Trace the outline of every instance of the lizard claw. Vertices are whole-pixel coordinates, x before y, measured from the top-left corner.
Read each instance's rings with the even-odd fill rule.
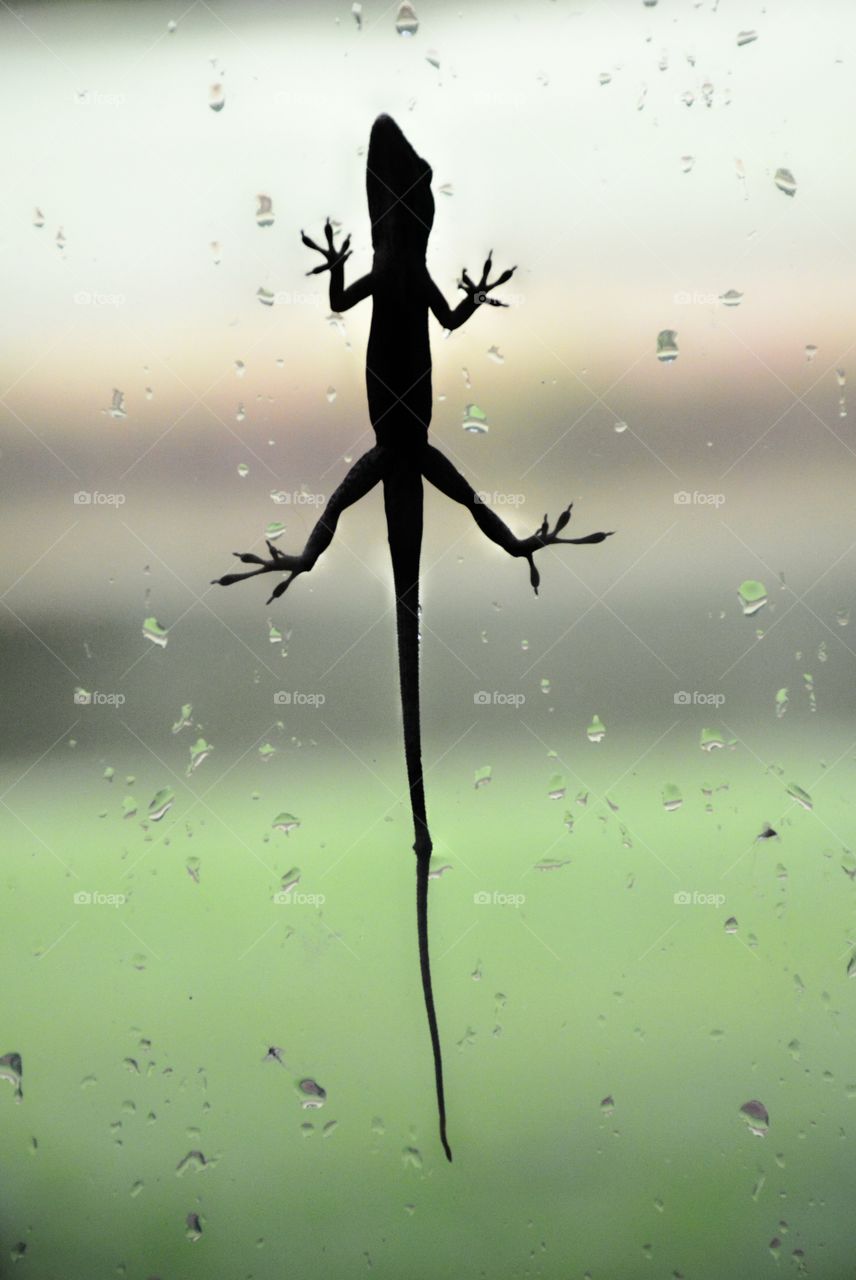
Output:
[[[334,235],[331,221],[328,215],[325,223],[324,230],[327,243],[326,247],[317,244],[301,230],[301,238],[304,245],[324,255],[326,262],[306,272],[307,276],[320,273],[342,265],[352,255],[349,248],[351,237],[349,233],[340,248],[336,248],[334,242]]]
[[[489,284],[489,276],[492,266],[492,250],[490,250],[484,264],[480,281],[476,284],[469,276],[465,268],[462,269],[462,277],[458,287],[463,290],[476,306],[483,304],[508,307],[508,304],[487,296],[489,292],[507,282],[516,270],[516,266],[504,271],[497,280]]]
[[[529,538],[520,541],[517,554],[526,558],[530,567],[530,582],[537,596],[540,577],[534,563],[534,552],[546,546],[557,545],[588,545],[600,543],[613,534],[614,531],[598,532],[577,538],[563,538],[559,536],[570,520],[573,503],[570,503],[566,509],[561,512],[551,530],[546,513],[536,533]]]

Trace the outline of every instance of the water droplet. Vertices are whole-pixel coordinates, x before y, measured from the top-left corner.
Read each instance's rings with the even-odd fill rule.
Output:
[[[768,603],[766,589],[762,583],[754,580],[745,580],[738,589],[738,597],[745,616],[752,616]]]
[[[839,626],[843,627],[848,625],[850,616],[850,608],[845,609],[840,609],[836,611],[836,621]]]
[[[423,1161],[420,1152],[414,1147],[405,1147],[402,1152],[402,1159],[404,1167],[419,1170],[423,1169]]]
[[[437,50],[433,49],[429,49],[426,53],[426,61],[436,69],[440,70],[440,56]],[[444,192],[444,188],[442,185],[439,189],[441,193],[447,194],[451,194],[450,190]],[[444,184],[445,187],[449,187],[451,184]]]
[[[778,838],[778,834],[770,824],[765,823],[760,833],[756,838],[756,840],[765,840],[767,839]]]
[[[300,820],[288,813],[284,812],[278,815],[274,820],[272,824],[272,829],[281,831],[287,836],[293,830],[297,829],[300,825]]]
[[[351,11],[355,21],[358,31],[362,30],[362,5],[358,0],[354,0]]]
[[[599,76],[598,81],[600,86],[604,87],[610,84],[612,79],[611,73],[607,72],[602,72]]]
[[[204,738],[200,737],[189,749],[190,755],[190,761],[186,771],[186,776],[191,776],[208,757],[213,749],[212,744],[206,742]]]
[[[59,227],[55,240],[56,245],[60,252],[64,251],[66,244],[66,238],[64,234],[63,228]]]
[[[119,420],[127,417],[127,412],[125,406],[125,400],[124,393],[115,387],[112,392],[112,398],[111,405],[107,412],[113,419]]]
[[[810,794],[796,784],[792,783],[787,786],[787,793],[800,804],[805,809],[810,811],[814,807]]]
[[[176,1176],[183,1176],[186,1172],[203,1170],[209,1162],[206,1159],[203,1153],[199,1150],[191,1150],[180,1161],[176,1167],[175,1172]]]
[[[789,700],[787,688],[780,688],[775,695],[775,709],[777,718],[782,718],[786,712]]]
[[[245,377],[246,367],[244,360],[236,359],[233,366],[236,377],[241,378]]]
[[[790,170],[783,168],[778,168],[774,176],[774,181],[779,190],[790,197],[794,197],[797,187],[796,181]]]
[[[856,976],[856,952],[854,952],[849,959],[847,966],[847,977],[850,978]]]
[[[551,778],[548,787],[548,797],[555,800],[564,798],[566,790],[566,779],[560,774],[554,774]]]
[[[683,155],[680,160],[683,173],[689,173],[695,165],[695,157],[691,155]]]
[[[165,648],[168,640],[168,632],[166,628],[162,626],[154,616],[150,616],[143,621],[142,628],[143,635],[158,647]]]
[[[605,726],[598,715],[594,715],[591,723],[586,730],[589,742],[598,743],[602,741],[606,732]]]
[[[805,353],[807,362],[809,363],[813,362],[815,356],[818,350],[817,346],[813,344],[807,344],[805,347]]]
[[[273,541],[279,538],[285,531],[285,525],[281,522],[271,522],[266,526],[264,535],[266,539]]]
[[[32,225],[36,228],[42,228],[45,224],[45,219],[41,210],[37,206],[34,210]]]
[[[551,682],[549,678],[542,678],[540,681],[540,686],[542,693],[547,694],[551,693]]]
[[[663,807],[668,811],[673,811],[679,809],[683,802],[683,797],[677,785],[673,784],[665,784],[662,790],[662,799]]]
[[[758,36],[757,31],[753,30],[745,30],[739,32],[737,36],[737,44],[739,48],[757,40]]]
[[[731,289],[720,295],[719,300],[723,305],[733,308],[738,306],[743,302],[744,294],[734,289]]]
[[[268,307],[273,307],[275,300],[275,294],[262,286],[257,289],[256,296],[260,303]]]
[[[476,404],[472,403],[466,406],[463,417],[462,426],[465,431],[474,434],[487,434],[489,427],[485,411]]]
[[[504,364],[504,357],[496,346],[491,346],[487,352],[487,357],[497,364]]]
[[[600,1101],[600,1108],[603,1115],[610,1116],[614,1113],[615,1103],[612,1095],[608,1095]]]
[[[545,858],[535,864],[534,870],[543,871],[552,871],[560,869],[565,866],[570,864],[570,859],[561,860],[557,859]]]
[[[333,403],[337,397],[337,393],[335,388],[331,384],[327,389],[326,393],[326,397],[329,403]]]
[[[748,1126],[750,1132],[757,1136],[764,1137],[768,1133],[770,1122],[768,1112],[763,1103],[757,1100],[751,1100],[741,1106],[739,1112]]]
[[[21,1055],[16,1052],[10,1052],[0,1056],[0,1080],[5,1080],[14,1086],[14,1097],[18,1103],[23,1099],[22,1085],[22,1078],[23,1072]]]
[[[258,194],[256,198],[257,199],[256,220],[258,226],[264,228],[272,226],[274,222],[274,216],[271,197],[265,194]]]
[[[185,865],[188,874],[193,881],[198,884],[200,881],[201,860],[197,857],[194,856],[187,858]]]
[[[405,2],[400,4],[395,22],[395,28],[398,34],[404,37],[412,37],[418,32],[419,21],[414,8],[412,4]]]
[[[615,433],[621,434],[627,431],[628,427],[627,422],[623,421],[616,421],[614,425],[614,429]]]
[[[476,789],[483,787],[491,781],[492,777],[492,770],[491,766],[487,765],[480,768],[476,769],[474,777],[474,785]]]
[[[738,923],[736,917],[729,917],[724,924],[724,929],[727,934],[736,934],[738,929]]]
[[[664,364],[669,364],[674,362],[677,358],[679,353],[676,340],[677,332],[672,330],[663,330],[658,334],[657,341],[657,349],[656,353],[659,361]]]
[[[167,788],[163,788],[157,792],[150,802],[148,808],[148,816],[149,820],[155,822],[161,820],[173,805],[175,797],[173,789]]]
[[[172,733],[177,734],[185,727],[190,727],[192,723],[191,719],[192,709],[192,704],[188,703],[183,705],[179,717],[172,727]]]
[[[122,806],[123,811],[122,815],[123,819],[127,819],[136,815],[138,808],[137,802],[131,795],[123,797]]]
[[[302,1078],[297,1085],[302,1097],[301,1105],[303,1109],[317,1109],[324,1105],[327,1097],[327,1091],[312,1078]]]
[[[201,1239],[202,1231],[202,1226],[200,1216],[194,1212],[190,1212],[186,1218],[186,1228],[185,1235],[188,1241],[192,1242],[196,1242]]]
[[[700,743],[700,747],[703,751],[710,752],[716,749],[720,749],[724,747],[724,739],[721,733],[713,729],[705,728],[701,731]]]
[[[222,251],[222,246],[217,240],[209,243],[209,248],[212,254],[214,265],[219,265],[221,261]]]
[[[237,466],[237,473],[241,478],[245,478],[249,473],[249,468],[248,464],[244,463],[239,463]]]
[[[209,93],[209,106],[212,111],[218,112],[222,110],[225,103],[225,91],[222,83],[215,83],[210,86]]]

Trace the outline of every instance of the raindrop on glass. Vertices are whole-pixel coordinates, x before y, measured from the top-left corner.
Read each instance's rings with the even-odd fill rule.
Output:
[[[598,743],[602,741],[607,730],[598,715],[594,715],[591,723],[586,730],[589,742]]]
[[[414,8],[412,4],[405,2],[400,4],[395,22],[395,28],[398,34],[404,37],[412,37],[418,32],[419,21]]]
[[[272,226],[274,222],[274,216],[271,197],[264,194],[258,194],[256,198],[257,199],[256,220],[258,227],[265,228]]]
[[[283,812],[278,815],[274,820],[271,828],[282,832],[287,836],[301,825],[299,819],[289,813]]]
[[[756,1136],[765,1137],[769,1129],[770,1123],[769,1115],[763,1103],[757,1100],[751,1100],[740,1107],[739,1113],[744,1120],[750,1132]]]
[[[666,811],[673,811],[679,809],[683,802],[683,797],[677,785],[673,784],[665,784],[662,790],[662,800],[663,806]]]
[[[474,434],[487,434],[489,427],[485,411],[476,404],[471,403],[466,406],[463,417],[462,426],[465,431]]]
[[[142,632],[144,636],[158,647],[165,648],[168,641],[168,631],[153,615],[144,620],[142,627]]]
[[[795,195],[797,188],[796,180],[790,170],[783,168],[778,168],[774,176],[774,181],[779,190],[791,197]]]
[[[754,580],[745,580],[738,589],[738,597],[745,616],[752,616],[768,603],[766,589],[762,583]]]

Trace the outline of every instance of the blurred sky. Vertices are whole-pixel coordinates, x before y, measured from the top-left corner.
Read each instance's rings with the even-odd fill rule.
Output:
[[[617,529],[604,547],[544,554],[542,598],[533,602],[525,570],[483,539],[464,512],[429,494],[425,560],[426,621],[460,657],[503,604],[518,667],[520,639],[531,633],[527,668],[565,634],[552,659],[607,684],[603,653],[639,687],[655,676],[702,686],[753,645],[755,624],[793,607],[775,642],[741,668],[746,678],[824,639],[835,656],[836,704],[853,683],[851,636],[835,619],[852,601],[853,414],[843,418],[837,367],[847,371],[854,340],[852,293],[856,183],[847,160],[856,96],[848,55],[856,30],[852,5],[753,4],[728,0],[581,0],[511,4],[419,3],[416,35],[396,33],[397,5],[364,4],[360,30],[348,4],[24,4],[1,10],[4,132],[0,246],[7,296],[0,350],[5,623],[13,650],[48,682],[80,676],[82,640],[108,625],[101,653],[125,646],[117,668],[171,658],[187,635],[186,663],[230,645],[251,670],[268,654],[263,585],[209,589],[209,579],[230,569],[230,551],[258,546],[268,521],[284,520],[283,548],[302,547],[318,508],[274,503],[271,493],[329,494],[372,438],[363,391],[368,302],[334,325],[300,227],[317,237],[328,212],[354,235],[349,280],[371,266],[363,155],[374,115],[389,111],[433,168],[437,211],[428,265],[450,301],[462,264],[474,272],[491,246],[498,269],[517,262],[507,310],[484,309],[448,340],[431,319],[436,400],[432,436],[479,489],[521,496],[508,521],[523,534],[574,498],[578,531]],[[276,614],[303,635],[305,659],[355,643],[391,598],[380,491],[345,516],[333,548]],[[741,616],[735,590],[746,577],[766,581],[772,605],[753,623]],[[168,650],[149,655],[139,626],[149,612],[174,630]],[[488,413],[488,435],[463,432],[464,407],[474,401]],[[677,331],[678,361],[656,360],[657,333]],[[73,503],[78,491],[121,494],[122,505]],[[271,197],[275,223],[262,229],[255,218],[258,193]],[[721,494],[720,503],[675,503],[676,492]],[[795,196],[775,185],[780,167],[794,174]],[[126,417],[109,416],[114,388],[123,392]],[[716,300],[729,289],[745,295],[735,308]],[[223,109],[209,107],[213,84],[223,85]],[[272,308],[258,302],[259,287],[277,295]]]

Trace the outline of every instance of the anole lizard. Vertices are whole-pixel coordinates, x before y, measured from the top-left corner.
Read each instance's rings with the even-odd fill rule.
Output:
[[[248,572],[227,575],[215,581],[224,586],[261,574],[288,572],[267,601],[278,599],[298,575],[309,571],[331,542],[340,514],[382,480],[394,581],[405,755],[415,837],[418,939],[423,989],[434,1059],[440,1139],[449,1162],[453,1157],[447,1140],[441,1049],[432,992],[428,945],[427,900],[432,843],[427,822],[422,773],[419,698],[419,567],[423,521],[423,476],[453,500],[467,507],[484,533],[511,555],[528,560],[531,584],[537,594],[540,579],[533,552],[551,544],[598,544],[611,534],[600,532],[576,539],[558,536],[570,520],[570,504],[549,530],[547,518],[530,538],[518,539],[442,453],[427,442],[432,403],[429,309],[446,330],[458,329],[480,305],[507,306],[488,294],[511,278],[514,267],[489,284],[493,254],[488,254],[479,283],[473,282],[464,268],[459,286],[466,296],[453,311],[427,271],[426,250],[434,215],[430,165],[418,156],[392,118],[382,113],[373,123],[367,158],[367,190],[374,258],[370,273],[345,288],[343,266],[349,255],[350,236],[336,249],[329,217],[325,225],[326,248],[300,232],[304,245],[323,254],[325,262],[306,274],[330,271],[329,301],[332,311],[342,313],[369,296],[373,303],[366,371],[369,415],[378,443],[356,461],[328,501],[301,554],[286,555],[268,540],[270,560],[251,553],[234,553],[242,562],[260,566]]]

